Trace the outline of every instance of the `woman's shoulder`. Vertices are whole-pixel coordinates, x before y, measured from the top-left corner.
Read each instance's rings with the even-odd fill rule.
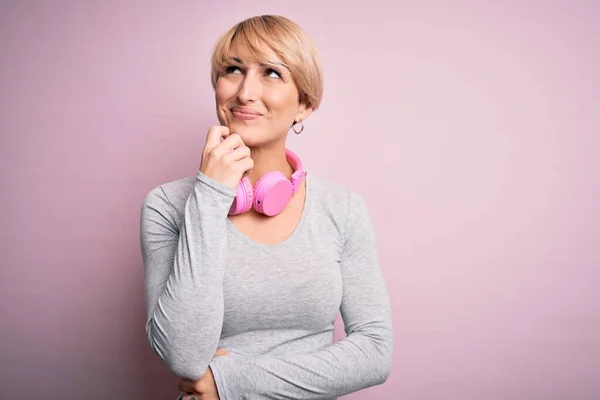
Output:
[[[194,186],[195,179],[194,175],[166,182],[157,185],[148,192],[144,201],[144,206],[151,206],[159,210],[167,211],[163,209],[173,209],[179,212],[185,207],[185,204]]]
[[[309,187],[312,203],[316,208],[330,217],[339,220],[345,219],[358,210],[365,207],[363,197],[356,189],[345,183],[327,178],[319,175],[309,174],[306,179],[310,182]],[[159,184],[149,191],[144,201],[144,206],[150,206],[156,210],[165,212],[174,211],[178,214],[182,212],[198,178],[193,175]]]
[[[359,191],[348,184],[320,176],[310,175],[310,187],[312,202],[316,207],[329,216],[339,221],[345,221],[355,213],[366,209],[365,201]]]
[[[316,175],[311,175],[309,179],[311,179],[311,186],[312,194],[321,200],[327,202],[341,203],[342,202],[351,202],[362,199],[362,195],[353,187],[349,184]]]
[[[324,179],[320,177],[313,177],[311,185],[313,199],[312,203],[315,207],[314,212],[318,213],[316,220],[326,228],[323,229],[331,228],[335,228],[339,236],[346,240],[350,237],[371,238],[373,230],[371,215],[364,196],[356,189],[349,185],[335,181]]]

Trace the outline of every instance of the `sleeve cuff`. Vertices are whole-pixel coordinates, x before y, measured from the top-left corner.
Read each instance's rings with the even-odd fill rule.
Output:
[[[202,173],[202,172],[198,171],[195,178],[203,184],[211,188],[232,199],[236,196],[237,190],[229,187],[221,183],[216,181]]]

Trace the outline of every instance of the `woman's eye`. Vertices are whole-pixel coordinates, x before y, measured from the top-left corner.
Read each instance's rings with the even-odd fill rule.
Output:
[[[273,69],[267,69],[265,72],[268,77],[277,78],[281,78],[281,74],[277,71]]]
[[[226,74],[236,73],[237,70],[237,73],[241,72],[239,68],[240,67],[234,66],[230,66],[226,68],[225,71]]]

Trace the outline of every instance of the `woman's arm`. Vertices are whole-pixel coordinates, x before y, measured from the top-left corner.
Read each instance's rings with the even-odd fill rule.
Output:
[[[327,399],[343,395],[385,382],[390,372],[392,355],[392,328],[388,294],[379,266],[376,242],[369,214],[361,197],[352,191],[347,231],[341,266],[343,285],[343,296],[340,310],[345,324],[346,338],[319,350],[310,353],[285,356],[271,356],[267,355],[249,358],[234,354],[213,359],[211,366],[222,400],[239,399],[246,395],[253,399]]]
[[[223,295],[222,284],[227,243],[226,232],[226,216],[236,191],[209,178],[198,172],[192,191],[186,202],[181,222],[178,227],[178,212],[169,200],[162,188],[158,187],[149,193],[142,206],[140,233],[145,276],[145,284],[148,312],[146,329],[151,346],[177,376],[195,380],[203,376],[218,346],[223,319]]]

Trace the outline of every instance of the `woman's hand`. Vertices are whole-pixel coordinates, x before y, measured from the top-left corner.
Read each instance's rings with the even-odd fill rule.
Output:
[[[223,184],[233,189],[237,188],[244,174],[252,169],[254,165],[249,149],[243,142],[241,138],[238,134],[230,134],[228,127],[222,126],[212,126],[208,132],[199,171],[210,178]]]
[[[219,396],[212,372],[209,366],[203,377],[196,381],[184,380],[186,379],[181,380],[179,384],[179,390],[186,394],[180,399],[185,400],[219,400]]]
[[[179,384],[178,387],[180,391],[186,393],[180,400],[219,400],[218,390],[213,376],[212,371],[209,367],[203,377],[198,380],[194,381],[186,379],[182,379]],[[223,349],[218,349],[214,356],[224,356],[230,354],[229,352]]]

